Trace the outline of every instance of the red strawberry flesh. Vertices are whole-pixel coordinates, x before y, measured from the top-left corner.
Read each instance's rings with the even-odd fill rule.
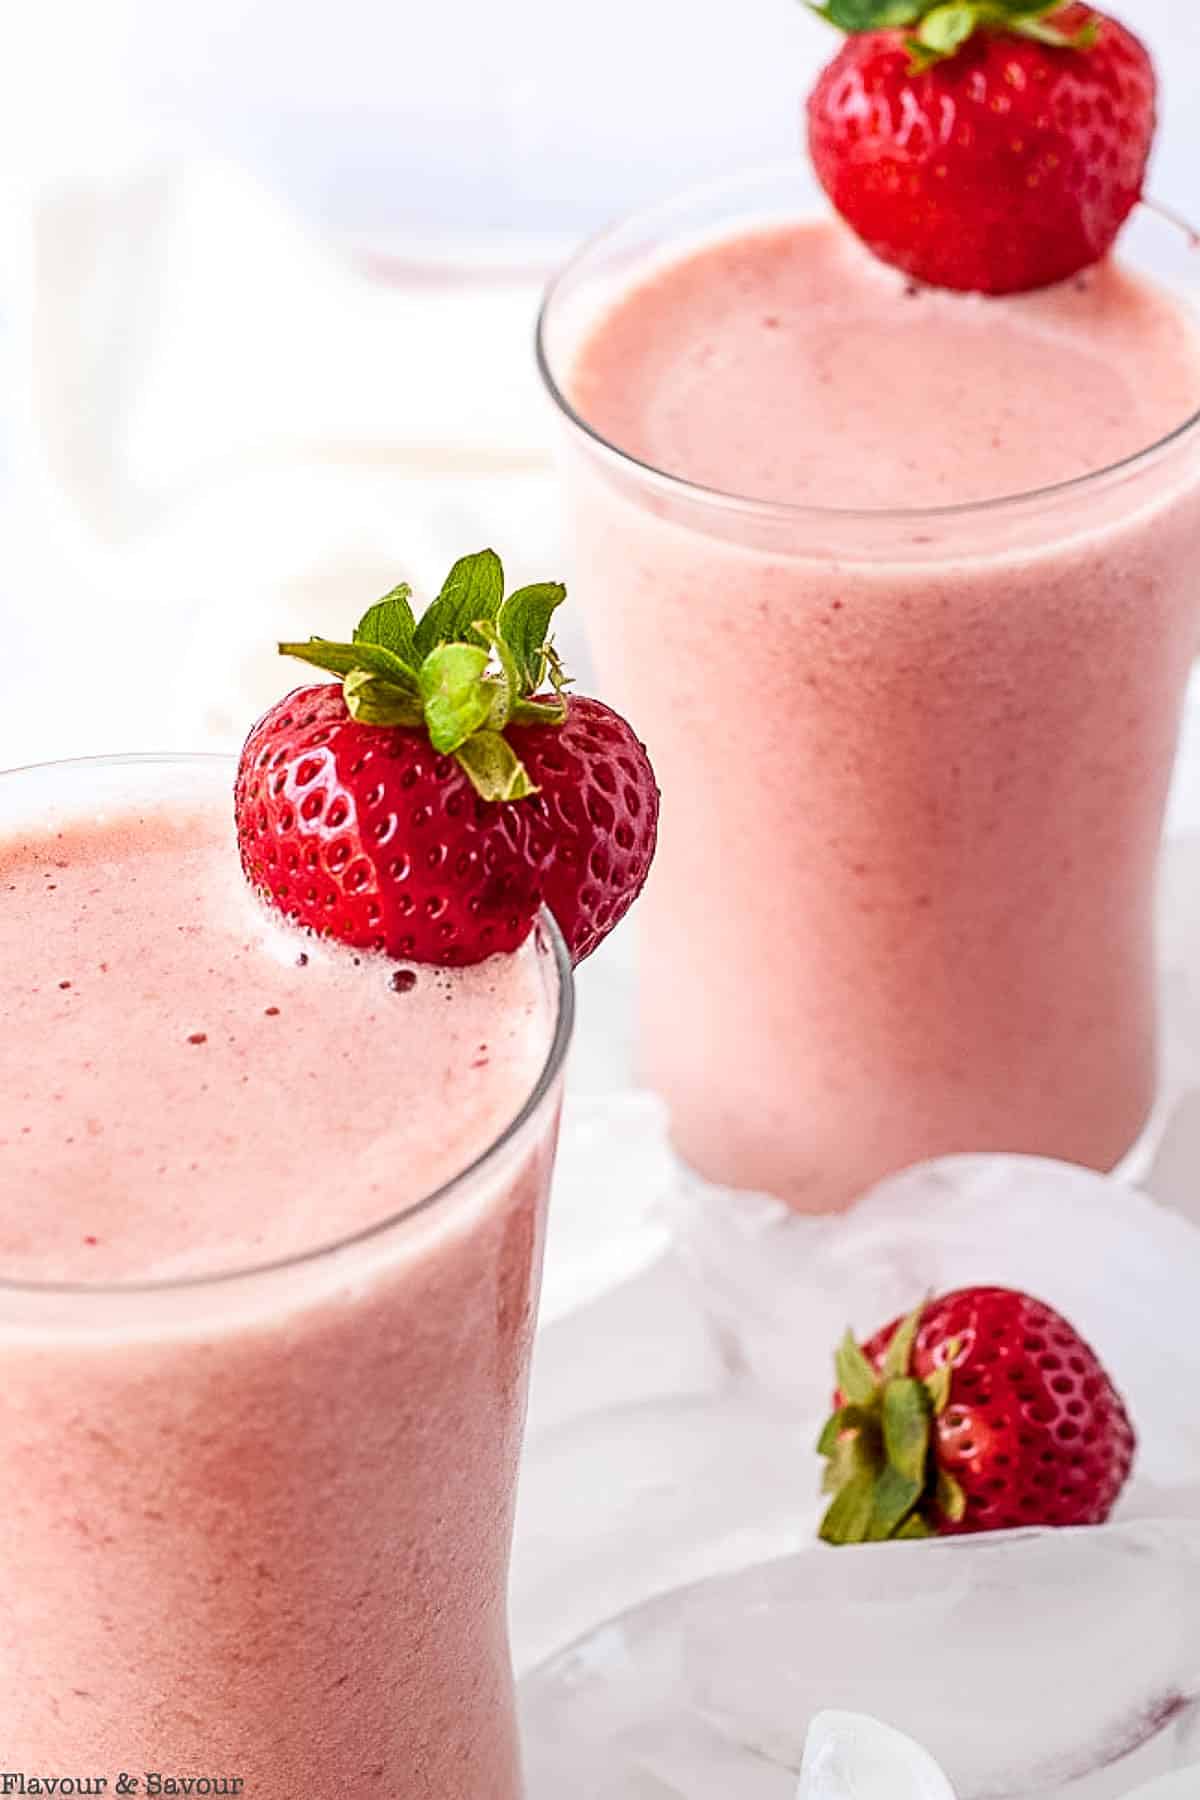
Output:
[[[1031,290],[1065,279],[1104,257],[1141,194],[1156,121],[1156,79],[1150,57],[1138,39],[1121,25],[1082,6],[1053,13],[1053,26],[1069,34],[1096,20],[1096,39],[1086,48],[1059,47],[1001,30],[980,29],[953,55],[914,71],[908,32],[890,29],[852,34],[816,83],[808,104],[808,136],[814,167],[836,209],[877,256],[929,285],[994,294]]]
[[[543,900],[560,925],[576,962],[590,954],[628,911],[644,885],[654,853],[660,797],[644,752],[625,721],[603,704],[586,698],[571,698],[566,721],[560,728],[510,726],[508,738],[541,791],[525,803],[539,809],[555,847],[544,879]]]
[[[1132,1467],[1137,1440],[1124,1405],[1096,1354],[1058,1312],[1039,1301],[1000,1287],[959,1291],[931,1304],[923,1313],[912,1356],[912,1371],[923,1379],[939,1366],[949,1345],[957,1343],[949,1408],[935,1422],[937,1462],[957,1478],[967,1496],[967,1516],[959,1527],[943,1521],[943,1530],[993,1530],[1037,1524],[1057,1526],[1100,1524],[1108,1518]],[[868,1360],[879,1367],[901,1320],[896,1320],[864,1347]]]
[[[552,911],[575,963],[592,952],[631,905],[646,879],[657,839],[658,792],[644,748],[626,722],[598,700],[565,695],[567,680],[549,634],[550,620],[567,595],[561,582],[534,583],[508,593],[498,554],[489,548],[457,559],[436,598],[417,618],[403,581],[366,610],[346,642],[319,637],[279,645],[281,652],[341,678],[294,691],[260,718],[244,744],[236,781],[235,812],[241,860],[250,884],[292,924],[322,937],[403,960],[459,967],[520,947],[543,904]]]
[[[1109,1516],[1131,1472],[1136,1450],[1135,1432],[1122,1399],[1095,1352],[1060,1314],[1038,1299],[1001,1287],[977,1287],[952,1293],[922,1308],[904,1374],[925,1385],[949,1367],[949,1386],[941,1410],[931,1410],[926,1493],[917,1510],[926,1527],[942,1535],[1031,1527],[1076,1527],[1102,1524]],[[887,1368],[889,1349],[908,1321],[897,1318],[861,1347],[865,1363],[886,1385],[897,1373]],[[949,1477],[960,1511],[951,1517],[941,1503],[937,1477]],[[833,1541],[861,1541],[868,1531],[853,1534]],[[840,1413],[845,1397],[839,1392],[834,1404]]]
[[[509,738],[541,791],[510,803],[482,800],[453,756],[439,756],[418,728],[365,726],[348,717],[340,685],[328,682],[296,690],[258,722],[244,746],[235,797],[241,857],[248,881],[293,924],[356,948],[381,951],[393,958],[457,967],[521,945],[543,903],[554,914],[575,962],[589,954],[631,905],[647,876],[655,841],[659,797],[644,753],[628,726],[599,701],[572,697],[563,726],[509,726]]]
[[[518,947],[528,933],[542,897],[542,873],[551,848],[536,813],[481,801],[455,759],[437,755],[425,734],[412,728],[363,726],[348,717],[339,685],[324,683],[296,691],[254,727],[244,748],[235,796],[242,861],[248,878],[292,923],[358,948],[381,950],[393,958],[454,966]]]

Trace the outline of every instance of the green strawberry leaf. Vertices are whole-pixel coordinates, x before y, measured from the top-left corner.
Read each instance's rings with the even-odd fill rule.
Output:
[[[954,1523],[961,1522],[966,1513],[966,1497],[963,1489],[957,1480],[945,1470],[939,1470],[936,1483],[935,1498],[938,1510],[945,1518]]]
[[[469,639],[478,623],[494,620],[499,615],[504,597],[504,575],[501,560],[493,550],[487,549],[460,559],[454,564],[437,598],[429,607],[415,627],[414,642],[417,653],[422,659],[442,644]]]
[[[418,671],[393,651],[382,646],[368,643],[361,643],[354,646],[356,654],[356,666],[366,670],[384,680],[392,682],[414,696],[418,694]]]
[[[866,1542],[881,1542],[892,1538],[915,1508],[923,1493],[924,1483],[908,1478],[890,1464],[875,1482],[870,1517],[867,1528]]]
[[[486,641],[496,661],[498,671],[489,677],[492,694],[491,705],[486,723],[489,729],[502,732],[513,719],[520,704],[521,678],[515,660],[496,623],[492,621],[480,621],[476,627],[478,635]]]
[[[555,581],[529,585],[516,591],[504,601],[498,616],[500,631],[511,652],[520,674],[523,696],[533,695],[544,682],[549,665],[549,627],[553,613],[566,597],[565,586]]]
[[[1074,33],[1062,30],[1043,18],[1035,17],[1027,20],[1014,21],[1013,29],[1023,36],[1057,48],[1066,48],[1085,51],[1094,48],[1100,37],[1099,20],[1095,17],[1088,18]]]
[[[949,1403],[952,1378],[952,1362],[948,1361],[934,1370],[925,1380],[925,1387],[934,1416],[939,1416],[945,1411]]]
[[[844,1407],[837,1410],[826,1420],[816,1446],[817,1454],[825,1459],[835,1455],[842,1433],[850,1428],[845,1422],[845,1415],[848,1409]]]
[[[874,1481],[882,1473],[885,1463],[882,1439],[877,1418],[871,1417],[859,1428],[839,1434],[831,1456],[823,1485],[824,1491],[831,1494],[839,1491],[860,1473],[868,1472]]]
[[[336,642],[314,637],[304,642],[280,642],[277,647],[279,654],[297,659],[330,673],[344,676],[360,665],[359,653],[357,645]]]
[[[552,640],[548,640],[545,647],[546,675],[555,694],[561,697],[567,688],[573,684],[573,678],[568,675]]]
[[[937,1535],[934,1530],[921,1515],[919,1511],[914,1511],[909,1515],[892,1535],[894,1541],[913,1540],[924,1540]]]
[[[318,638],[279,644],[279,651],[341,678],[347,708],[355,721],[372,726],[424,729],[437,752],[456,755],[477,793],[486,800],[515,801],[538,790],[503,733],[510,724],[558,728],[568,717],[567,678],[548,638],[550,618],[566,596],[562,583],[541,583],[524,588],[505,599],[503,566],[497,554],[489,549],[458,559],[438,595],[419,620],[415,621],[408,584],[400,583],[364,613],[349,643]],[[537,693],[547,675],[554,694]]]
[[[1099,36],[1099,19],[1093,15],[1077,30],[1067,31],[1052,22],[1074,0],[932,0],[851,0],[805,0],[811,10],[837,28],[851,34],[914,28],[908,40],[914,73],[954,56],[980,29],[1015,33],[1055,47],[1085,50],[1093,47]]]
[[[414,642],[415,620],[410,602],[412,590],[407,583],[400,583],[364,614],[353,634],[355,642],[380,646],[393,652],[411,665],[416,655]]]
[[[420,696],[431,743],[442,754],[452,754],[488,720],[492,710],[496,685],[484,679],[490,658],[487,649],[451,641],[430,652],[423,661],[418,676]]]
[[[481,799],[492,801],[515,801],[538,791],[510,744],[500,733],[482,728],[465,740],[454,753]]]
[[[342,686],[348,712],[358,723],[374,726],[401,726],[411,728],[420,726],[424,716],[419,697],[364,668],[356,668],[346,675]]]
[[[810,10],[844,32],[855,33],[907,26],[914,23],[920,18],[923,8],[919,0],[828,0],[823,4],[811,3]]]
[[[922,1382],[906,1377],[888,1381],[883,1388],[882,1413],[883,1440],[889,1466],[899,1474],[924,1489],[931,1432],[931,1411],[928,1396]]]
[[[389,649],[370,643],[345,644],[314,638],[304,643],[281,643],[278,647],[281,654],[291,656],[329,672],[346,676],[357,670],[367,671],[415,695],[417,691],[417,675],[412,666]]]
[[[825,1424],[817,1445],[817,1453],[824,1457],[833,1456],[844,1433],[877,1427],[878,1419],[874,1410],[853,1404],[847,1404],[838,1409]]]
[[[513,705],[510,722],[521,725],[558,727],[564,723],[568,715],[568,705],[564,697],[538,699],[518,699]]]
[[[932,1386],[909,1372],[926,1302],[922,1302],[895,1330],[877,1372],[850,1330],[835,1353],[836,1373],[842,1402],[822,1428],[816,1451],[826,1460],[821,1487],[832,1500],[821,1529],[821,1537],[830,1543],[860,1543],[934,1534],[927,1512],[932,1503],[935,1466],[931,1456],[935,1407],[944,1386],[940,1378],[932,1378]],[[944,1391],[948,1398],[950,1370],[945,1370]]]
[[[924,1310],[924,1303],[905,1318],[892,1338],[882,1364],[881,1376],[884,1381],[909,1375],[913,1350]]]
[[[979,22],[979,9],[972,3],[938,5],[922,19],[915,34],[914,44],[937,60],[952,56],[974,33]]]
[[[864,1471],[854,1477],[836,1493],[820,1524],[819,1535],[822,1541],[835,1545],[857,1544],[865,1541],[874,1512],[876,1481],[871,1471]]]
[[[878,1382],[875,1372],[856,1340],[852,1331],[848,1330],[836,1354],[835,1366],[838,1385],[846,1401],[866,1406],[877,1396]]]

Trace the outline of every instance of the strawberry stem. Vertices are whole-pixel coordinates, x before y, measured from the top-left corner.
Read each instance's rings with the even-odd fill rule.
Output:
[[[806,0],[809,9],[838,29],[850,35],[894,29],[905,29],[914,72],[953,57],[980,30],[1023,36],[1056,48],[1083,50],[1093,47],[1099,35],[1099,21],[1094,15],[1072,31],[1054,24],[1055,17],[1072,7],[1077,0],[935,0],[934,5],[925,0]]]
[[[817,1448],[827,1464],[822,1486],[832,1499],[819,1528],[823,1542],[841,1545],[932,1535],[938,1514],[957,1522],[965,1506],[961,1490],[950,1478],[940,1478],[933,1452],[933,1420],[949,1399],[950,1367],[925,1381],[912,1374],[912,1360],[925,1304],[900,1323],[877,1371],[849,1331],[834,1356],[840,1403],[822,1431]]]
[[[413,614],[409,585],[401,583],[365,612],[348,644],[319,638],[279,644],[279,651],[341,678],[348,711],[360,724],[425,730],[438,754],[455,755],[481,799],[510,802],[537,791],[503,731],[511,723],[557,727],[564,722],[568,708],[561,692],[567,680],[548,634],[553,614],[567,595],[562,583],[536,583],[505,597],[503,566],[490,548],[456,562],[437,597],[418,620]],[[554,693],[538,694],[548,677]]]

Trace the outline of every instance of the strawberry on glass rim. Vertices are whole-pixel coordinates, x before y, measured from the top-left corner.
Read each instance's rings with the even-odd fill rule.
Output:
[[[835,1545],[1023,1528],[1097,1525],[1107,1520],[1133,1468],[1137,1439],[1121,1396],[1092,1349],[1063,1317],[1039,1299],[1002,1287],[974,1287],[929,1302],[883,1328],[862,1347],[849,1332],[837,1352],[835,1407],[817,1447],[827,1460],[824,1488],[832,1497],[819,1532],[824,1541]]]
[[[995,295],[1038,289],[1077,274],[1105,257],[1142,192],[1156,125],[1157,85],[1147,49],[1122,24],[1073,0],[970,0],[930,5],[927,0],[830,0],[812,9],[848,34],[846,44],[820,76],[808,102],[808,139],[815,171],[837,211],[877,257],[928,285]]]
[[[575,963],[591,953],[626,912],[645,882],[657,840],[658,792],[646,752],[626,722],[600,701],[571,694],[548,631],[567,590],[559,583],[537,583],[506,595],[501,559],[489,549],[460,559],[420,620],[403,583],[366,611],[348,643],[315,638],[279,650],[340,678],[294,690],[252,728],[241,753],[235,788],[236,831],[245,875],[264,900],[300,928],[355,948],[379,951],[396,960],[459,967],[520,947],[543,904],[553,914]]]

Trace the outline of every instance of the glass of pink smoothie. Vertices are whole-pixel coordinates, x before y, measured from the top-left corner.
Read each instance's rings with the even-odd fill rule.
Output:
[[[0,1726],[4,1769],[43,1779],[139,1778],[138,1792],[244,1793],[246,1800],[330,1800],[347,1793],[457,1800],[519,1800],[521,1788],[506,1621],[506,1582],[517,1464],[572,992],[570,961],[548,915],[520,951],[459,972],[405,967],[327,947],[266,919],[244,885],[232,836],[232,762],[134,757],[0,774],[0,1455],[7,1475],[0,1543]]]
[[[573,573],[605,682],[640,722],[664,790],[660,846],[642,914],[641,1069],[668,1098],[678,1148],[711,1179],[772,1192],[802,1211],[839,1207],[885,1172],[938,1153],[989,1148],[1037,1152],[1107,1168],[1121,1159],[1146,1121],[1157,1083],[1153,906],[1156,861],[1182,702],[1200,622],[1200,326],[1182,301],[1140,267],[1200,280],[1200,259],[1185,231],[1142,208],[1111,262],[1059,288],[999,301],[918,289],[870,257],[837,221],[808,216],[805,171],[788,166],[705,189],[621,226],[585,249],[549,292],[538,336],[542,373],[563,417]]]

